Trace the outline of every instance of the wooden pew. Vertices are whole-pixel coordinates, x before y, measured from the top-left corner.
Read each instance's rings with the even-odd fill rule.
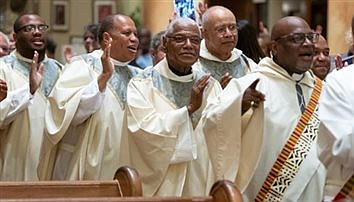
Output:
[[[114,176],[114,180],[106,181],[49,181],[21,182],[0,182],[0,199],[38,199],[43,198],[48,200],[50,198],[63,198],[67,197],[72,198],[106,197],[138,196],[142,196],[142,185],[141,180],[136,170],[127,166],[123,166],[117,170]]]
[[[140,197],[133,196],[131,197],[84,197],[80,198],[72,197],[68,194],[66,197],[56,198],[49,197],[47,198],[42,198],[20,199],[21,201],[32,202],[43,202],[47,201],[60,202],[97,202],[120,202],[124,201],[129,202],[242,202],[242,197],[239,191],[236,187],[231,181],[225,180],[221,180],[214,183],[214,184],[210,192],[210,196],[202,197]],[[7,202],[12,202],[17,201],[16,199],[3,200]]]

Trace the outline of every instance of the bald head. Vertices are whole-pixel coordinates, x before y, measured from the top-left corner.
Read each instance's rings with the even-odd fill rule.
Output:
[[[202,17],[202,27],[205,29],[207,29],[216,22],[223,18],[227,17],[231,17],[236,23],[236,18],[232,12],[228,9],[226,7],[220,6],[213,6],[206,10]]]
[[[277,21],[273,27],[271,33],[271,40],[274,40],[282,36],[286,35],[290,33],[296,32],[296,29],[300,27],[303,28],[308,28],[310,31],[310,28],[307,22],[303,19],[299,17],[293,16],[287,16],[289,17],[285,17]]]

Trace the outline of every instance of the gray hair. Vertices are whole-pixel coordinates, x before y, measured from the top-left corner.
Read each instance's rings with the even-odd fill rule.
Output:
[[[197,27],[198,27],[198,33],[200,37],[201,35],[201,30],[200,32],[199,25],[195,21],[189,18],[185,17],[178,17],[176,18],[170,22],[168,26],[167,27],[166,31],[165,36],[172,34],[174,30],[173,30],[175,25],[178,23],[189,24],[191,24]]]
[[[163,37],[166,31],[164,30],[162,31],[161,31],[154,35],[151,41],[150,47],[152,48],[150,49],[156,50],[159,45],[161,44],[162,40],[161,41],[162,35]]]

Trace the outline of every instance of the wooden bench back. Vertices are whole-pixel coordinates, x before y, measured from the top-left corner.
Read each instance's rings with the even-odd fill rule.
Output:
[[[231,181],[225,180],[215,182],[210,192],[210,196],[202,197],[140,197],[133,196],[131,197],[91,197],[91,195],[84,197],[73,197],[68,194],[64,198],[63,196],[58,198],[57,197],[37,198],[29,198],[21,199],[21,201],[32,202],[42,202],[46,201],[61,202],[97,202],[120,202],[124,201],[131,202],[242,202],[242,197],[239,191],[236,187]],[[11,202],[16,201],[16,199],[8,199],[2,201]]]
[[[141,180],[136,170],[127,166],[123,166],[116,171],[114,178],[114,180],[106,181],[49,181],[21,182],[0,182],[0,199],[5,199],[42,198],[64,198],[68,197],[70,198],[103,197],[107,197],[142,196],[142,187]]]

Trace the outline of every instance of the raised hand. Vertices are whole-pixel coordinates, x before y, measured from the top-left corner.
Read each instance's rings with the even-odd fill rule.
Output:
[[[198,79],[195,83],[192,88],[191,97],[189,105],[187,107],[189,114],[191,114],[200,108],[200,107],[202,103],[204,90],[207,85],[209,81],[210,75],[208,75],[210,74],[202,76],[199,80]]]
[[[0,79],[0,102],[6,98],[7,96],[7,90],[8,92],[7,84],[4,80]]]
[[[335,57],[335,65],[337,70],[338,70],[342,69],[344,65],[343,66],[342,59],[342,58],[340,54],[337,54]]]
[[[196,10],[198,14],[200,19],[202,19],[202,16],[208,8],[208,4],[206,3],[199,2],[198,4],[198,8],[197,6]]]
[[[242,114],[244,114],[250,107],[257,108],[258,108],[260,103],[264,101],[265,101],[265,95],[255,89],[259,81],[259,79],[256,79],[245,91],[243,95],[242,102]]]
[[[38,59],[39,55],[37,51],[34,51],[34,55],[32,61],[30,69],[29,77],[30,93],[33,95],[36,91],[40,85],[42,80],[43,70],[43,64],[42,62],[39,66],[38,61]]]
[[[99,75],[98,80],[98,86],[100,91],[102,92],[106,87],[106,85],[109,79],[113,73],[113,66],[114,66],[110,58],[111,45],[112,39],[110,36],[108,39],[104,39],[103,47],[102,48],[104,51],[102,56],[101,57],[101,61],[103,69],[101,74]]]
[[[230,73],[227,72],[226,74],[222,76],[219,82],[221,85],[223,90],[225,88],[232,78],[232,75],[231,77]]]

